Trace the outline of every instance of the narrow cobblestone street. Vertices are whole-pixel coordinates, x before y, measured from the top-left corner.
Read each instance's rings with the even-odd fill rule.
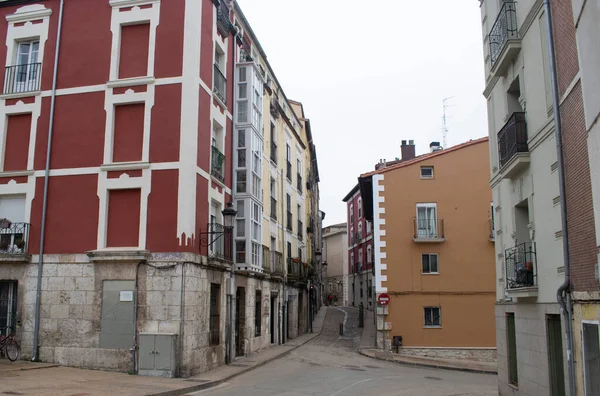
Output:
[[[260,396],[267,395],[302,395],[331,396],[378,395],[477,396],[488,396],[497,395],[496,376],[492,375],[410,367],[372,359],[359,355],[356,350],[359,344],[362,329],[358,327],[358,310],[350,308],[329,307],[321,335],[284,357],[246,374],[240,376],[216,388],[189,394],[194,395],[221,396],[228,395]],[[345,331],[343,336],[339,336],[339,324],[345,322]]]

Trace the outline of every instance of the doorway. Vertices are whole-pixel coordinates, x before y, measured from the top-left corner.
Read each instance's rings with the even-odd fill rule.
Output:
[[[244,347],[244,343],[245,313],[246,310],[245,305],[245,288],[242,287],[238,287],[236,293],[236,305],[235,328],[235,334],[236,356],[242,356],[245,354]]]
[[[276,314],[275,310],[276,302],[276,296],[271,296],[270,307],[270,324],[271,344],[277,343],[276,342],[276,331],[275,333],[276,327]]]
[[[11,327],[14,331],[16,324],[17,302],[17,281],[0,281],[0,327]],[[6,333],[2,335],[7,335],[10,333],[10,329],[6,329]]]
[[[552,314],[550,315],[546,315],[548,354],[550,389],[551,396],[565,396],[565,385],[564,366],[563,355],[562,332],[560,315],[556,314]]]

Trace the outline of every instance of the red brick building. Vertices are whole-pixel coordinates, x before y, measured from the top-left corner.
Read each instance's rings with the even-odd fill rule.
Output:
[[[267,59],[238,7],[222,0],[147,0],[47,1],[7,0],[0,4],[0,56],[5,60],[5,76],[0,103],[0,252],[0,326],[12,326],[21,340],[24,357],[75,366],[137,372],[152,375],[192,375],[222,364],[234,357],[285,340],[287,318],[281,307],[287,292],[282,279],[238,273],[232,263],[231,234],[206,232],[223,229],[223,212],[232,195],[232,155],[234,100],[234,70],[243,55],[253,52]],[[145,362],[140,351],[169,344],[169,362]],[[240,299],[239,289],[248,289]]]

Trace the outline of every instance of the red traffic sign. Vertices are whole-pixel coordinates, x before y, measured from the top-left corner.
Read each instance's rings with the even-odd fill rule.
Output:
[[[384,293],[383,293],[378,296],[378,302],[379,304],[384,306],[389,304],[390,300],[390,296],[388,294]]]

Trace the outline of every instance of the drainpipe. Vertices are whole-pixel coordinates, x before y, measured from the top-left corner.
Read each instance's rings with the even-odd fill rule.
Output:
[[[45,236],[45,229],[47,210],[47,203],[50,165],[51,149],[51,145],[53,133],[55,109],[55,102],[57,82],[58,65],[62,26],[63,16],[64,0],[61,0],[60,3],[55,53],[52,88],[51,95],[51,105],[47,146],[47,152],[44,182],[43,205],[41,224],[40,249],[39,255],[37,281],[36,300],[34,322],[33,354],[32,361],[39,361],[38,347],[39,341],[40,317],[41,289],[42,273]]]
[[[138,310],[138,301],[139,279],[139,269],[141,265],[146,264],[146,261],[140,261],[136,266],[135,276],[134,297],[134,303],[133,326],[134,331],[133,338],[133,345],[130,349],[132,356],[132,374],[138,374],[137,346],[138,348],[137,324]]]
[[[555,136],[557,147],[558,170],[561,207],[561,222],[563,233],[563,257],[565,278],[563,284],[557,289],[557,300],[561,308],[561,312],[565,320],[565,329],[567,341],[567,359],[569,375],[569,395],[575,396],[575,372],[573,350],[573,342],[572,319],[570,287],[570,270],[567,215],[566,200],[566,192],[564,172],[564,162],[562,146],[562,132],[561,117],[559,105],[560,98],[557,77],[556,56],[554,48],[552,17],[550,4],[550,0],[544,0],[547,27],[548,45],[552,86],[553,108],[555,127]]]

